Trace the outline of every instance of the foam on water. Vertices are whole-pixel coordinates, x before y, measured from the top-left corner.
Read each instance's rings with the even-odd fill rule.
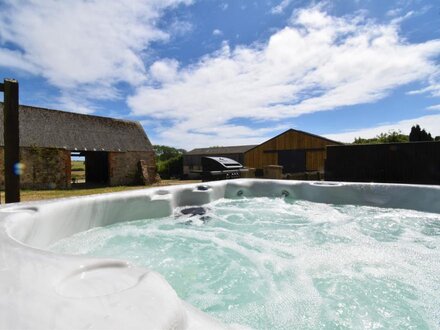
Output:
[[[80,233],[55,243],[50,249],[56,252],[126,259],[160,272],[170,283],[182,298],[226,323],[247,325],[253,328],[268,329],[315,329],[319,328],[340,329],[435,329],[440,327],[440,215],[407,210],[348,205],[339,206],[286,199],[256,198],[244,199],[222,199],[206,205],[207,214],[198,216],[181,216],[178,208],[172,217],[125,222]]]

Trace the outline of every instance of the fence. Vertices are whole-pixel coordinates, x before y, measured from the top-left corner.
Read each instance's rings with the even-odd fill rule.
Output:
[[[378,144],[362,145],[327,146],[327,158],[325,164],[325,180],[334,181],[375,182],[434,184],[440,184],[440,142],[411,142],[407,143]]]

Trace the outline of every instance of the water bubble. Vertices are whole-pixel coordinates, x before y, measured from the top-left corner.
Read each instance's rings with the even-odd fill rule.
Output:
[[[333,205],[300,200],[262,197],[252,198],[220,199],[202,206],[210,212],[203,212],[198,205],[178,207],[171,216],[159,219],[148,219],[119,223],[82,232],[54,243],[49,250],[60,253],[85,254],[96,257],[109,257],[128,260],[161,273],[183,299],[228,324],[240,324],[257,329],[297,329],[346,328],[423,329],[436,328],[440,321],[438,310],[438,267],[440,239],[440,215],[415,211],[354,205]],[[176,221],[175,215],[185,210],[198,208],[199,212],[190,212],[186,216],[187,223]],[[233,193],[238,195],[252,192],[242,188]]]

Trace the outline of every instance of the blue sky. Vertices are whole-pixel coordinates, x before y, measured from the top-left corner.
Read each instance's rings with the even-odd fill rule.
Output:
[[[419,124],[434,135],[440,135],[440,2],[424,0],[356,0],[312,1],[290,0],[134,0],[120,1],[98,0],[0,0],[0,76],[17,78],[20,83],[20,103],[25,104],[140,121],[154,144],[163,144],[189,149],[203,146],[249,144],[259,143],[289,128],[295,128],[349,143],[357,136],[370,137],[391,130],[400,130],[408,135],[411,125]]]

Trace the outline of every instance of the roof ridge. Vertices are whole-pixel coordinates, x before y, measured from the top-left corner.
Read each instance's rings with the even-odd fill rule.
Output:
[[[125,120],[108,117],[82,114],[39,107],[24,105],[20,105],[20,146],[23,147],[34,145],[45,148],[58,148],[72,150],[95,150],[93,149],[108,151],[152,151],[152,145],[143,127],[139,121]],[[0,145],[3,145],[3,124],[0,123]],[[0,103],[0,120],[4,117],[3,103]]]
[[[341,142],[335,141],[322,136],[311,133],[304,131],[299,130],[291,128],[288,129],[267,140],[263,142],[249,150],[249,151],[253,150],[262,145],[276,139],[277,138],[291,131],[301,133],[310,136],[320,139],[328,141],[334,143],[342,145],[344,144]]]
[[[64,110],[52,109],[43,107],[39,107],[26,105],[19,105],[21,106],[29,108],[34,108],[40,110],[47,111],[51,111],[69,114],[75,115],[76,116],[93,117],[97,118],[123,122],[135,123],[139,123],[139,121],[134,120],[117,118],[91,114],[85,114],[74,112]]]
[[[247,145],[237,145],[221,146],[216,146],[206,147],[194,148],[193,150],[199,149],[203,149],[218,148],[227,148],[240,147],[255,146],[258,144],[251,144]]]
[[[91,117],[116,121],[134,123],[139,123],[139,121],[135,120],[116,118],[99,115],[87,114],[80,113],[63,110],[47,108],[48,107],[35,106],[23,104],[20,104],[19,107],[22,108],[33,109],[37,109],[41,111],[45,111],[56,112],[74,115],[74,116],[87,117]],[[0,105],[3,107],[4,102],[0,102]]]

